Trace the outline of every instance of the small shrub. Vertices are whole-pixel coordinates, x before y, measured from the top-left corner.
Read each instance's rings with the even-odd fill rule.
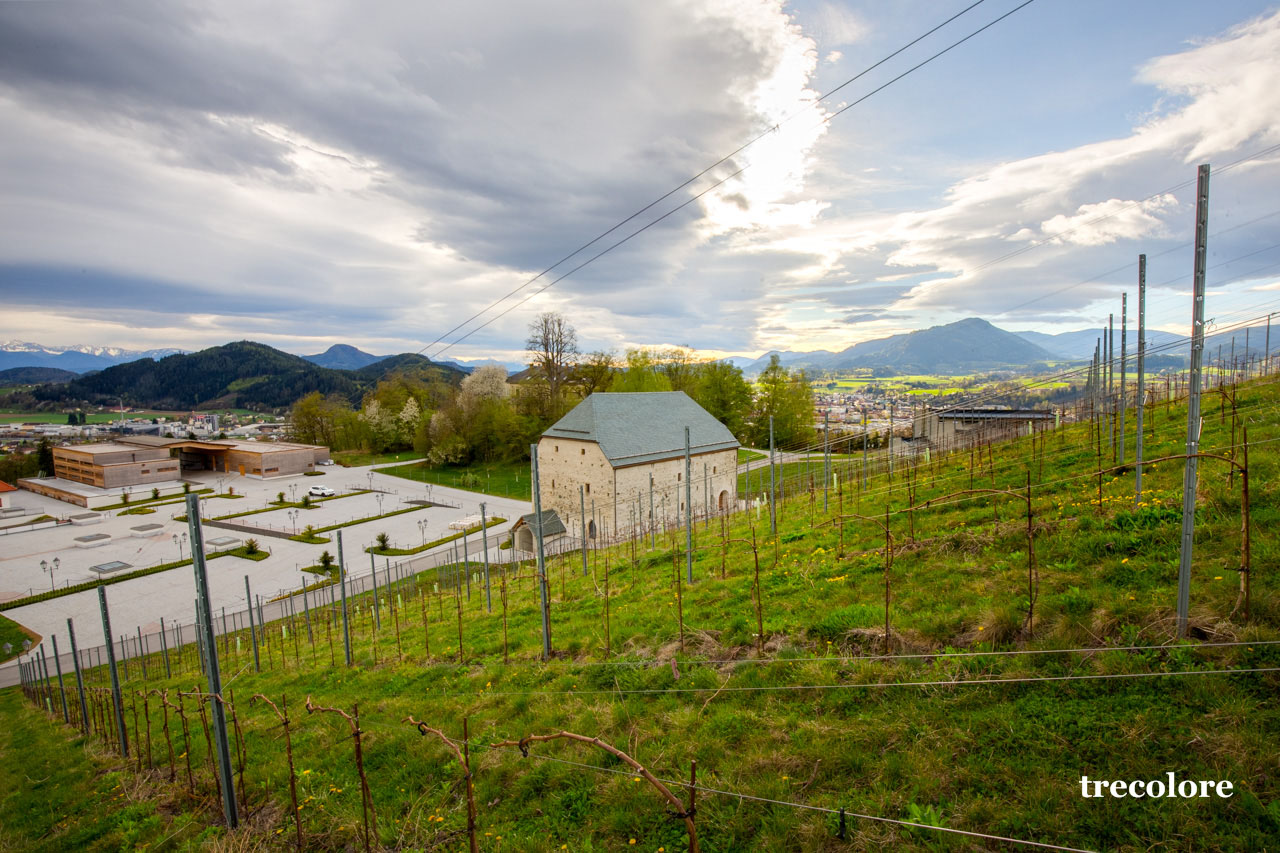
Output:
[[[304,508],[310,508],[311,504],[309,495],[304,495],[301,501],[301,506]]]
[[[285,494],[284,490],[277,493],[277,498],[276,502],[281,504],[285,503]]]
[[[160,498],[160,492],[158,487],[154,487],[151,491],[151,496],[153,500]]]
[[[307,524],[304,528],[303,535],[308,538],[312,538],[316,535],[314,525]],[[327,550],[325,553],[327,554]]]
[[[184,482],[183,485],[183,494],[185,495],[190,493],[191,489],[190,483]]]
[[[375,537],[378,550],[387,550],[390,546],[389,534],[382,532]]]
[[[334,557],[326,550],[324,550],[319,559],[319,566],[327,572],[331,570],[334,564]]]
[[[462,474],[459,484],[463,488],[479,488],[481,485],[481,479],[477,474],[470,472]]]
[[[130,496],[128,491],[121,493],[121,503],[127,506],[130,502]]]
[[[251,555],[259,553],[260,547],[259,543],[255,538],[250,538],[245,541],[245,552]]]

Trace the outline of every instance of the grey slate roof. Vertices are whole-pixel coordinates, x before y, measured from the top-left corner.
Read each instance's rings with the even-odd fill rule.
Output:
[[[543,527],[542,534],[544,538],[566,533],[566,528],[555,510],[549,509],[542,512],[542,523]],[[526,525],[536,532],[535,513],[520,516],[519,523]]]
[[[544,433],[543,437],[573,439],[597,443],[613,468],[682,456],[685,448],[684,427],[689,426],[691,453],[700,453],[737,448],[739,444],[726,427],[683,392],[593,393]]]

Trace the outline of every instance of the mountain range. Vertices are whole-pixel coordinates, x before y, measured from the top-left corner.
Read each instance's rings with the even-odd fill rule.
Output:
[[[368,353],[346,344],[335,344],[322,353],[302,356],[306,360],[323,367],[339,369],[356,370],[396,356],[379,356]],[[526,365],[515,362],[504,362],[492,359],[460,360],[436,360],[434,363],[453,367],[465,373],[469,373],[478,367],[487,366],[500,366],[512,373],[525,369]]]
[[[414,353],[395,356],[352,370],[326,368],[260,343],[241,341],[188,354],[172,354],[158,360],[144,358],[78,377],[67,383],[41,385],[28,392],[37,400],[49,403],[83,402],[100,405],[120,401],[134,407],[167,410],[183,410],[223,408],[281,409],[312,392],[340,395],[355,404],[382,379],[393,373],[408,373],[457,385],[465,374],[454,367],[438,364]]]
[[[724,359],[742,369],[746,376],[757,376],[776,354],[783,366],[812,373],[868,368],[905,373],[965,373],[977,371],[1033,367],[1046,362],[1091,360],[1096,344],[1108,337],[1106,328],[1077,330],[1052,335],[1033,331],[1009,332],[975,317],[953,323],[856,344],[841,351],[773,351],[758,357],[737,356]],[[1233,347],[1238,358],[1246,354],[1262,358],[1271,342],[1267,327],[1262,325],[1205,335],[1205,363],[1217,358],[1220,347],[1222,360],[1228,361]],[[1190,353],[1190,342],[1185,336],[1150,328],[1145,333],[1151,370],[1185,367]],[[1114,328],[1112,335],[1113,354],[1118,358],[1123,346],[1130,358],[1136,358],[1137,330]],[[1273,350],[1280,349],[1280,328]]]
[[[56,368],[77,373],[82,373],[142,359],[156,359],[183,352],[177,349],[130,350],[119,348],[82,345],[66,346],[51,346],[19,341],[10,341],[0,345],[0,370],[23,367],[35,367]]]

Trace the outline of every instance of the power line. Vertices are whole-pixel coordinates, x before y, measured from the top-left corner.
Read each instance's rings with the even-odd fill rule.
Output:
[[[596,260],[704,195],[749,168],[749,164],[730,175],[716,182],[697,195],[622,239],[545,285],[495,317],[460,336],[435,353],[437,358],[452,347],[570,275]],[[863,96],[825,117],[816,126],[826,125],[833,119],[917,70],[923,67],[1034,2],[1036,0],[1025,0],[1021,4],[958,40]],[[589,242],[499,300],[492,303],[474,314],[455,329],[465,326],[539,278],[615,230],[653,207],[734,156],[732,153],[630,217]],[[831,91],[837,91],[962,15],[979,4],[975,3],[968,7]],[[448,333],[418,352],[424,351],[447,337]],[[766,131],[747,143],[747,147],[771,131]],[[775,125],[773,131],[781,125]]]
[[[745,143],[677,186],[577,248],[486,307],[446,332],[419,350],[419,354],[439,343],[487,311],[510,298],[629,222],[639,217],[668,198],[701,178],[801,115],[806,111],[797,110],[764,130]],[[986,0],[977,0],[970,5],[817,98],[810,106],[815,106],[949,24]]]

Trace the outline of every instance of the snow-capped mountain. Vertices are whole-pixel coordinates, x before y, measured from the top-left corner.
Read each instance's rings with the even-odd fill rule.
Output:
[[[96,370],[144,358],[157,359],[184,351],[177,349],[131,350],[118,347],[83,345],[54,346],[22,341],[10,341],[0,344],[0,370],[22,367],[53,367],[80,373]]]

